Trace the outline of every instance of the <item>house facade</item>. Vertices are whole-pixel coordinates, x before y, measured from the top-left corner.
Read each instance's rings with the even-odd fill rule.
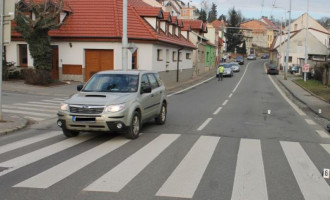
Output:
[[[202,20],[188,20],[182,19],[182,21],[184,25],[184,27],[190,27],[191,31],[189,34],[189,40],[194,44],[196,48],[193,52],[193,58],[194,71],[196,75],[203,73],[210,70],[210,69],[214,67],[215,63],[215,46],[217,46],[213,43],[210,43],[208,39],[204,35],[209,32],[208,31],[207,25],[205,22],[204,24]]]
[[[302,66],[305,62],[305,48],[307,44],[308,63],[313,65],[317,62],[326,62],[327,57],[330,53],[330,34],[327,29],[326,29],[315,20],[309,16],[305,13],[296,20],[291,23],[290,40],[290,45],[288,61],[289,61],[289,66],[296,65]],[[276,58],[280,65],[284,66],[286,59],[285,55],[287,46],[288,36],[288,27],[286,27],[283,34],[278,36],[275,40],[272,47],[272,53],[274,58]],[[308,39],[306,45],[306,31],[308,31]],[[308,27],[306,30],[306,21],[308,18]]]
[[[104,5],[103,1],[99,0],[67,0],[72,11],[62,13],[61,17],[64,23],[59,30],[50,31],[52,49],[53,47],[53,78],[61,80],[71,80],[85,82],[96,72],[104,70],[118,70],[122,69],[122,45],[121,41],[122,33],[122,16],[115,13],[122,13],[122,2],[119,0],[109,0],[109,4]],[[189,40],[189,30],[183,32],[183,23],[176,19],[172,19],[171,15],[165,12],[159,7],[154,7],[142,1],[128,0],[128,38],[129,44],[128,69],[150,70],[154,70],[159,72],[165,84],[170,84],[175,81],[181,81],[191,78],[193,71],[193,61],[192,56],[195,46]],[[30,55],[28,46],[17,32],[12,31],[12,42],[6,46],[6,57],[7,61],[14,61],[20,68],[33,67],[33,60]]]

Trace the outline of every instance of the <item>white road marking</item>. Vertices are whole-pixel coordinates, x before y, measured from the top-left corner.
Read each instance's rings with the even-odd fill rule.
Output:
[[[40,102],[36,102],[32,101],[27,103],[32,104],[43,105],[58,106],[61,104],[59,103],[52,103]]]
[[[204,129],[212,119],[213,118],[209,118],[196,130],[200,131]]]
[[[47,102],[52,103],[59,104],[63,102],[62,100],[40,100],[43,102]]]
[[[302,193],[305,199],[306,200],[316,200],[314,199],[323,200],[330,200],[330,188],[327,182],[325,181],[320,172],[310,159],[304,150],[299,143],[295,142],[291,142],[281,141],[280,143],[289,163]]]
[[[28,116],[24,116],[24,118],[30,119],[36,121],[42,121],[47,119],[45,118],[41,118]]]
[[[20,183],[19,183],[13,187],[37,188],[41,188],[45,189],[51,186],[69,176],[91,163],[113,151],[127,143],[132,140],[120,138],[116,138],[105,142],[93,148],[70,159],[43,172]]]
[[[228,100],[225,100],[222,105],[223,106],[225,106],[228,102]]]
[[[167,95],[167,97],[171,97],[172,96],[183,92],[191,89],[200,85],[213,79],[215,78],[213,77],[210,78],[202,82],[189,87],[174,93]]]
[[[41,105],[31,104],[21,103],[17,103],[13,105],[24,106],[31,107],[46,108],[55,109],[59,109],[59,105],[57,106],[53,105],[55,106],[45,105]]]
[[[240,144],[239,150],[237,158],[236,170],[233,189],[231,200],[243,199],[267,200],[268,196],[266,184],[262,154],[260,141],[253,139],[241,139]]]
[[[242,76],[240,80],[237,84],[233,91],[231,92],[234,93],[235,93],[238,87],[242,81],[245,75],[250,64],[251,63],[248,63]]]
[[[162,152],[180,136],[179,134],[162,134],[151,142],[125,160],[107,173],[91,184],[84,189],[84,191],[93,191],[114,192],[118,192],[124,187],[136,176]]]
[[[26,107],[22,107],[11,105],[2,105],[3,108],[9,109],[24,110],[33,111],[46,112],[53,113],[57,113],[58,109],[44,109],[36,108]]]
[[[23,147],[27,146],[31,144],[35,143],[63,134],[62,131],[54,131],[52,132],[44,133],[44,134],[36,136],[18,141],[1,146],[0,147],[0,154],[7,152]]]
[[[316,124],[313,120],[309,119],[305,119],[306,122],[310,125],[316,125]]]
[[[53,98],[53,100],[57,100],[62,101],[67,100],[67,97],[66,99],[62,98]]]
[[[222,109],[222,107],[219,107],[213,114],[213,115],[217,115]]]
[[[156,194],[156,196],[162,196],[184,198],[192,198],[209,163],[212,157],[216,147],[221,137],[201,136],[198,140],[193,146],[188,153],[159,190]]]
[[[321,145],[330,155],[330,144],[321,144]]]
[[[273,80],[269,74],[268,77],[278,91],[282,96],[293,108],[298,114],[302,116],[306,116],[306,114],[299,108],[290,100],[288,98],[284,93],[277,85]]]
[[[81,136],[79,137],[71,138],[40,149],[24,155],[15,158],[4,162],[0,163],[0,167],[7,168],[9,168],[0,172],[0,176],[1,176],[25,166],[40,160],[44,158],[64,150],[84,142],[92,138],[94,136]]]
[[[233,95],[233,94],[232,92],[229,96],[230,99]]]
[[[51,115],[53,114],[46,114],[38,112],[31,112],[27,111],[15,110],[2,109],[3,112],[12,113],[20,114],[29,115],[35,116],[46,117],[54,117],[56,116],[55,114]]]
[[[330,138],[330,135],[324,131],[322,130],[316,130],[317,133],[323,138]]]

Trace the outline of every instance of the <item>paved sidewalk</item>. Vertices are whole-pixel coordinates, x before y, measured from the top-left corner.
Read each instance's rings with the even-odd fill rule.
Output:
[[[68,97],[73,94],[77,92],[76,86],[83,83],[77,82],[66,82],[65,84],[46,87],[42,86],[37,86],[24,84],[24,81],[20,80],[13,81],[3,81],[2,88],[2,92],[17,92],[21,93],[39,95],[50,96],[54,96],[64,98]],[[0,121],[0,135],[8,134],[9,133],[23,128],[28,125],[28,120],[22,117],[15,115],[7,113],[3,113],[3,122]],[[207,72],[194,77],[190,79],[185,81],[179,82],[166,86],[169,95],[170,94],[198,83],[210,78],[211,77],[215,76],[214,69]]]
[[[297,77],[290,75],[287,76],[287,80],[284,80],[283,75],[283,74],[278,75],[280,76],[276,76],[277,80],[297,99],[308,107],[309,107],[311,111],[312,111],[319,116],[326,119],[330,122],[330,103],[326,102],[322,100],[312,93],[311,92],[304,89],[292,81],[301,77]]]

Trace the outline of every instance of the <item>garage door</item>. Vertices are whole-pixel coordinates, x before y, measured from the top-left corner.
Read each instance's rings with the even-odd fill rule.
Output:
[[[114,69],[113,50],[85,50],[85,81],[89,80],[92,75],[100,71],[107,70],[112,70]]]

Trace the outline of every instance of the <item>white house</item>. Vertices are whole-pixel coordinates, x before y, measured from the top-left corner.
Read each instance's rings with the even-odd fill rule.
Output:
[[[315,20],[311,17],[305,13],[296,20],[291,23],[290,39],[289,60],[289,66],[296,65],[303,65],[305,57],[305,48],[307,44],[308,62],[317,61],[325,62],[327,57],[330,53],[330,34],[327,29],[326,29]],[[280,58],[279,61],[282,66],[284,66],[285,60],[285,55],[287,47],[288,31],[288,27],[286,27],[282,35],[277,36],[273,44],[272,51],[274,55],[274,58]],[[306,31],[308,31],[308,39],[306,45]],[[308,17],[308,29],[306,29],[306,23]]]
[[[109,70],[122,69],[122,46],[121,42],[122,36],[122,0],[109,0],[109,4],[104,4],[103,0],[67,0],[71,10],[66,10],[62,13],[61,18],[65,23],[60,29],[50,32],[51,39],[51,43],[53,47],[53,78],[61,80],[65,80],[86,81],[95,73],[102,70]],[[152,70],[156,70],[160,73],[165,84],[171,84],[172,82],[185,80],[191,78],[193,71],[193,65],[192,54],[195,47],[181,32],[183,25],[178,20],[174,21],[164,18],[164,13],[160,7],[153,7],[142,1],[128,0],[128,38],[130,47],[128,63],[129,69]],[[12,42],[6,46],[6,57],[7,61],[15,61],[20,68],[33,67],[33,60],[30,55],[28,47],[19,33],[12,31]]]

